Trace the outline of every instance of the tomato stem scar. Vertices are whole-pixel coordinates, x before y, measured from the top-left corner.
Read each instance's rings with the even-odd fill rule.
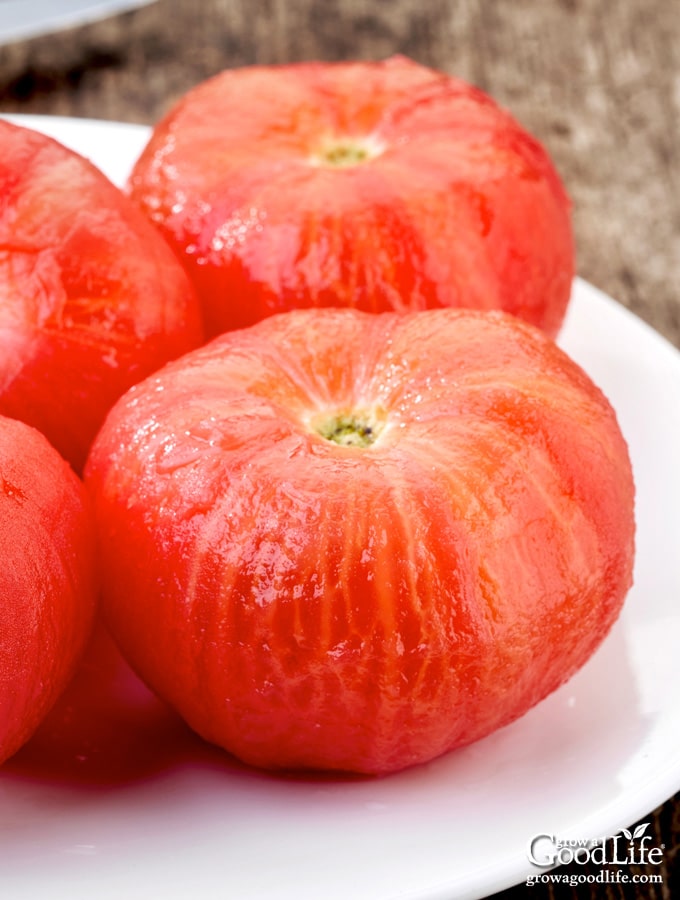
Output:
[[[383,145],[375,139],[370,137],[336,137],[327,139],[312,155],[310,161],[314,165],[332,168],[348,168],[362,164],[380,155],[384,149]]]
[[[342,446],[353,446],[365,448],[374,443],[384,428],[385,422],[385,415],[382,409],[370,412],[356,413],[340,413],[321,418],[312,423],[312,428],[325,439]]]

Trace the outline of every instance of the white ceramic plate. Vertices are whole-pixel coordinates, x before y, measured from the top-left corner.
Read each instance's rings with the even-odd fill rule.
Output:
[[[35,37],[58,30],[84,25],[99,19],[145,5],[153,0],[0,0],[0,43],[7,43],[13,40],[21,40]]]
[[[284,778],[251,771],[219,755],[191,758],[154,776],[108,790],[95,790],[0,774],[0,896],[20,900],[102,900],[147,898],[219,900],[446,900],[483,897],[537,873],[527,861],[526,844],[537,833],[548,832],[563,838],[590,839],[612,834],[644,816],[680,789],[680,652],[680,465],[680,354],[644,323],[579,279],[560,342],[612,399],[631,449],[638,486],[638,552],[634,585],[622,617],[599,652],[575,678],[519,721],[479,743],[416,769],[382,779]],[[50,133],[89,157],[114,179],[121,180],[149,135],[143,127],[28,117],[17,120]]]

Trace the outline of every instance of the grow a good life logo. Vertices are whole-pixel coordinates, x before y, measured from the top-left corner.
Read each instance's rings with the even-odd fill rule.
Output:
[[[639,824],[632,832],[625,828],[612,837],[589,839],[563,839],[553,834],[541,833],[532,837],[527,846],[527,855],[531,864],[537,868],[545,870],[568,864],[601,866],[600,872],[574,873],[545,872],[527,877],[526,885],[531,885],[539,883],[567,883],[573,886],[582,883],[663,883],[662,873],[653,871],[663,863],[665,845],[654,845],[652,835],[647,833],[650,822]],[[641,866],[652,870],[642,874],[632,873],[622,870],[622,866]]]

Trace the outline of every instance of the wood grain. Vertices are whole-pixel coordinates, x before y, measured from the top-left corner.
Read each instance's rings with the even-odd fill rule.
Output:
[[[152,123],[191,86],[225,67],[313,59],[383,58],[397,52],[475,82],[513,112],[550,150],[573,198],[580,275],[612,295],[680,348],[680,300],[677,281],[680,262],[680,16],[677,3],[666,0],[631,0],[617,4],[591,0],[516,0],[508,4],[488,0],[159,0],[148,7],[99,23],[0,49],[0,110]],[[674,798],[650,816],[659,843],[665,843],[664,885],[535,886],[529,893],[535,898],[671,898],[679,890],[680,798]],[[501,895],[507,900],[525,895],[527,888],[520,886]],[[570,868],[575,873],[596,874],[597,869]]]

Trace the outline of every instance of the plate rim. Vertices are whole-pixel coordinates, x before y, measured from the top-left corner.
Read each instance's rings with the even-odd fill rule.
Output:
[[[635,793],[626,792],[627,802],[611,802],[585,815],[582,822],[591,823],[595,833],[617,833],[621,828],[631,825],[667,801],[680,791],[680,756],[677,761]],[[613,316],[616,322],[626,329],[632,329],[668,361],[671,366],[677,366],[678,384],[680,384],[680,350],[668,339],[647,322],[602,290],[579,276],[574,279],[574,292],[565,323],[565,328],[558,337],[557,343],[561,345],[563,334],[569,336],[568,328],[578,326],[573,323],[574,310],[587,299],[599,307],[605,318]],[[531,872],[528,861],[513,853],[489,865],[485,872],[487,879],[483,885],[474,883],[470,878],[399,895],[404,900],[450,900],[450,891],[456,889],[458,898],[481,898],[521,883]],[[102,133],[126,135],[135,145],[141,147],[151,133],[151,126],[146,125],[88,118],[0,113],[0,117],[37,130],[48,128],[51,133],[62,128],[70,131],[77,137],[78,130],[92,129]],[[598,827],[606,821],[613,823],[604,828]],[[649,784],[654,784],[655,790],[651,792]]]

